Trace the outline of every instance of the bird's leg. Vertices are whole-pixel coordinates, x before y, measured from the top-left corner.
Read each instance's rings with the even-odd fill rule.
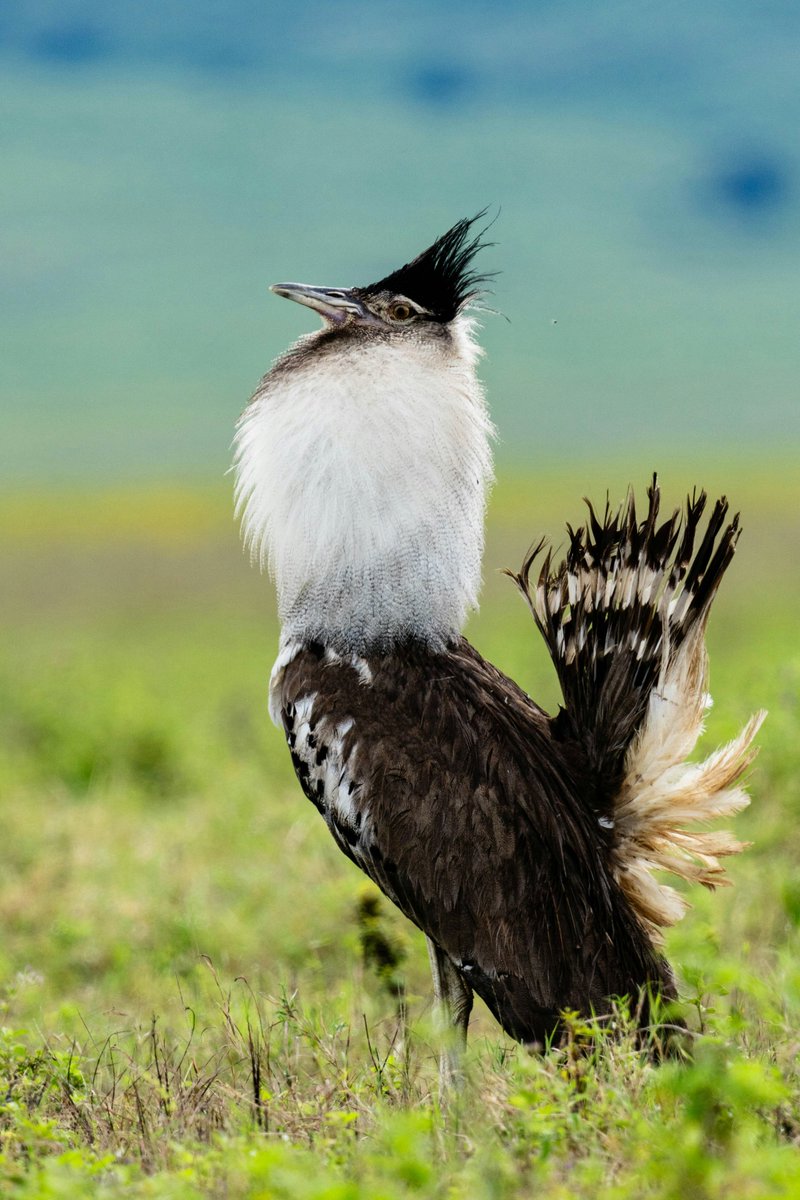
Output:
[[[431,939],[426,938],[432,974],[437,1018],[441,1040],[439,1058],[440,1098],[445,1099],[453,1087],[460,1085],[462,1061],[467,1042],[467,1031],[473,1000],[471,989],[443,951]]]

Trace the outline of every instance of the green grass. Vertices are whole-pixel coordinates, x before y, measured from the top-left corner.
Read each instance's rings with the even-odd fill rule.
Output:
[[[240,556],[226,494],[129,489],[101,495],[8,496],[0,508],[7,636],[0,648],[0,990],[0,1192],[11,1197],[407,1197],[792,1197],[800,1192],[800,1084],[796,1060],[800,1005],[800,856],[797,721],[800,667],[796,614],[798,484],[741,465],[672,474],[664,488],[675,499],[694,473],[734,491],[746,517],[743,544],[712,618],[710,642],[714,699],[705,745],[725,739],[757,706],[771,709],[750,783],[755,802],[736,824],[753,846],[729,867],[734,889],[692,893],[693,910],[668,938],[696,1042],[694,1061],[653,1068],[635,1050],[620,1013],[615,1036],[576,1021],[566,1050],[538,1059],[506,1040],[485,1010],[475,1011],[464,1093],[443,1113],[438,1104],[427,963],[422,940],[387,904],[380,920],[402,959],[412,1029],[403,1040],[393,990],[363,959],[358,907],[366,881],[339,853],[294,781],[283,742],[266,717],[266,681],[277,638],[270,589]],[[512,586],[492,569],[517,562],[532,537],[578,515],[578,495],[621,486],[625,471],[591,469],[564,477],[504,482],[492,505],[484,607],[470,629],[477,645],[549,705],[557,694],[544,653]]]

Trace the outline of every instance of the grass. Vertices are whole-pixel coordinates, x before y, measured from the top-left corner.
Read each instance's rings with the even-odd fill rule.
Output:
[[[342,857],[296,786],[281,737],[267,722],[266,680],[277,637],[268,586],[241,559],[224,492],[125,490],[99,495],[9,496],[0,507],[5,609],[14,633],[0,647],[0,925],[0,1192],[11,1197],[406,1197],[792,1197],[800,1192],[800,1098],[796,1031],[800,1024],[800,856],[797,721],[800,664],[795,607],[797,484],[742,466],[702,473],[732,479],[746,518],[742,547],[711,622],[713,697],[706,745],[726,739],[756,706],[771,709],[751,783],[755,803],[736,823],[753,846],[729,867],[734,889],[692,895],[693,910],[668,938],[695,1043],[693,1060],[654,1068],[637,1052],[620,1011],[613,1030],[574,1019],[567,1048],[546,1058],[534,1058],[504,1038],[485,1010],[475,1011],[464,1092],[444,1113],[438,1104],[427,965],[422,938],[385,904],[377,928],[400,961],[411,1023],[407,1037],[399,1024],[396,979],[374,968],[363,920],[365,879]],[[602,471],[504,484],[493,501],[487,564],[515,564],[532,536],[577,515],[576,495],[599,491]],[[479,647],[549,705],[557,698],[548,663],[512,586],[488,569],[485,603],[470,632]],[[691,472],[674,472],[664,490],[676,497]],[[625,473],[611,471],[612,492]]]

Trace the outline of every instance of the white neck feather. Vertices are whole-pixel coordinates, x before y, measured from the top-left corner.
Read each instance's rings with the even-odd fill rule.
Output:
[[[283,643],[319,641],[340,651],[360,653],[414,636],[439,649],[459,632],[479,593],[486,491],[492,475],[490,441],[493,432],[474,367],[479,351],[472,337],[472,322],[462,315],[451,324],[451,337],[349,338],[314,353],[314,334],[296,358],[280,364],[267,376],[239,422],[236,438],[237,507],[253,557],[267,563],[276,581]]]

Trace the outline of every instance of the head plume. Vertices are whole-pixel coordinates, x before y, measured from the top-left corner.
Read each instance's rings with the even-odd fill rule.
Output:
[[[463,308],[482,291],[481,285],[493,276],[471,270],[472,261],[479,250],[490,244],[482,241],[485,228],[473,236],[472,227],[486,216],[486,208],[474,217],[462,219],[413,260],[380,280],[356,290],[366,295],[384,292],[402,295],[424,308],[436,319],[444,323],[451,321]]]

